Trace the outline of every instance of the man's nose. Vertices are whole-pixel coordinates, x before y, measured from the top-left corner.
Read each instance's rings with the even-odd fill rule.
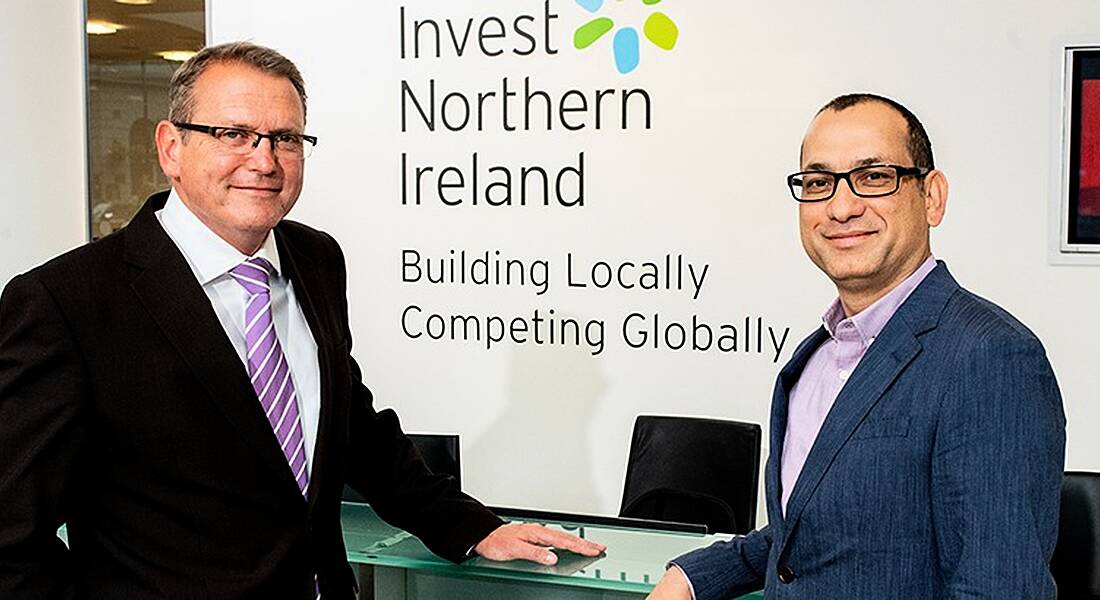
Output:
[[[260,138],[256,144],[248,155],[248,164],[253,170],[270,173],[276,169],[277,161],[275,154],[274,138],[266,137],[268,138]]]
[[[843,222],[855,217],[860,216],[864,211],[866,207],[864,199],[854,194],[849,179],[843,179],[835,184],[838,186],[833,197],[828,201],[827,212],[829,217],[833,220]]]

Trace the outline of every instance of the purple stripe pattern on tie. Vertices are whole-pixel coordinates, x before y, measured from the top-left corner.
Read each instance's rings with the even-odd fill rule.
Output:
[[[294,385],[287,360],[283,352],[275,331],[271,305],[270,278],[274,267],[265,258],[253,257],[230,270],[229,275],[243,287],[249,295],[245,311],[245,334],[248,373],[257,396],[301,492],[306,496],[309,483],[304,446],[305,442]]]

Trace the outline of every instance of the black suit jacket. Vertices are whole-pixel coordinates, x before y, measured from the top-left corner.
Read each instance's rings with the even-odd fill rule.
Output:
[[[252,389],[244,367],[182,254],[162,229],[154,214],[166,201],[167,193],[153,195],[128,227],[100,241],[81,247],[10,281],[0,299],[0,598],[311,598],[315,572],[325,600],[351,599],[354,582],[341,536],[340,499],[345,481],[369,500],[383,518],[414,533],[439,555],[455,561],[502,522],[445,477],[430,474],[390,409],[376,412],[350,349],[344,258],[336,242],[326,234],[287,220],[275,228],[283,273],[291,280],[318,347],[321,383],[321,410],[308,497],[304,500]],[[55,536],[61,523],[67,523],[70,549]]]

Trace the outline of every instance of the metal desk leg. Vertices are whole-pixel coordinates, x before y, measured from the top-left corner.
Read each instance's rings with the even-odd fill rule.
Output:
[[[375,600],[374,585],[374,574],[373,565],[365,564],[354,564],[358,587],[358,600]]]
[[[373,570],[371,587],[361,587],[362,591],[371,590],[373,594],[373,598],[379,600],[407,600],[407,572],[405,568],[381,567],[375,566]]]

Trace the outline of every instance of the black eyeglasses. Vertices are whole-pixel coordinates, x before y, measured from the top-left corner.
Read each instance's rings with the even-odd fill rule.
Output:
[[[909,176],[923,177],[933,170],[925,167],[907,167],[895,165],[869,165],[841,173],[820,170],[799,172],[788,176],[787,181],[793,196],[798,202],[818,202],[828,200],[834,196],[840,179],[847,181],[850,189],[856,196],[868,198],[888,196],[898,191],[902,177]]]
[[[267,139],[271,140],[273,151],[280,155],[288,157],[301,159],[309,156],[318,141],[316,137],[308,135],[288,132],[270,133],[266,134],[242,128],[204,125],[182,122],[174,122],[173,125],[181,129],[204,133],[214,137],[227,152],[235,154],[247,154],[259,146],[262,140]]]

